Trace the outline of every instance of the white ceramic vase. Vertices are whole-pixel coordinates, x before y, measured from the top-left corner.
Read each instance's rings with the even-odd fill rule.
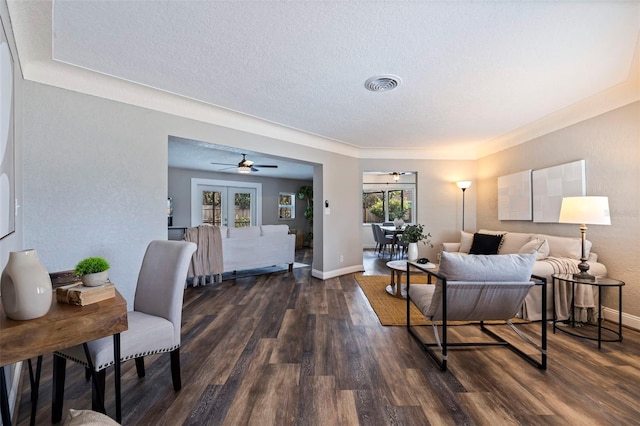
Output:
[[[418,243],[411,242],[413,243],[409,243],[408,248],[407,254],[409,262],[415,262],[418,258]]]
[[[8,318],[15,320],[28,320],[40,317],[48,313],[52,302],[52,285],[50,277],[46,269],[39,259],[35,250],[31,249],[17,252],[10,252],[7,264],[1,275],[0,282],[1,297],[4,311]]]
[[[396,218],[394,221],[394,226],[395,224],[396,229],[401,229],[404,224],[404,220],[400,218]]]
[[[108,270],[96,273],[82,275],[81,279],[84,285],[89,287],[98,286],[104,284],[108,281],[109,276],[108,275]]]

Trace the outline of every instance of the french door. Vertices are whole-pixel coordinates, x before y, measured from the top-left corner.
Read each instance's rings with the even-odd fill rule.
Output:
[[[201,179],[192,179],[192,226],[207,223],[218,226],[245,227],[259,224],[258,221],[260,184],[252,184],[236,182],[216,181]],[[242,186],[233,186],[241,183]],[[201,181],[193,183],[194,180]],[[234,185],[223,185],[228,183]]]

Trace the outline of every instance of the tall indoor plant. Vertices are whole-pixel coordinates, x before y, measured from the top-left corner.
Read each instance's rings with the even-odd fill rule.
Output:
[[[408,243],[408,261],[414,261],[418,259],[418,248],[417,243],[422,242],[426,245],[433,247],[433,244],[431,242],[431,236],[430,232],[424,233],[424,228],[422,224],[408,225],[398,239],[404,243]]]
[[[305,185],[300,187],[298,193],[298,199],[306,201],[307,205],[303,213],[304,218],[308,221],[309,230],[305,239],[308,246],[312,246],[313,234],[313,187],[309,185]]]

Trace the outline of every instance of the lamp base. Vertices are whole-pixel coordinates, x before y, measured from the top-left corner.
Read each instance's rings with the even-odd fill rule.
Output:
[[[596,277],[592,275],[585,271],[581,271],[581,272],[573,274],[573,278],[577,280],[586,281],[595,281]]]

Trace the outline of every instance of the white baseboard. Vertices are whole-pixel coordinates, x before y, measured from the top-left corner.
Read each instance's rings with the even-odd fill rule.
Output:
[[[640,331],[640,317],[627,314],[623,312],[622,315],[622,325]],[[602,312],[603,318],[614,323],[618,323],[619,319],[619,311],[611,308],[603,307]]]
[[[325,272],[314,269],[312,269],[312,276],[320,279],[324,280],[332,278],[339,276],[357,272],[364,272],[364,265],[361,264],[335,270],[329,271],[325,271]]]

